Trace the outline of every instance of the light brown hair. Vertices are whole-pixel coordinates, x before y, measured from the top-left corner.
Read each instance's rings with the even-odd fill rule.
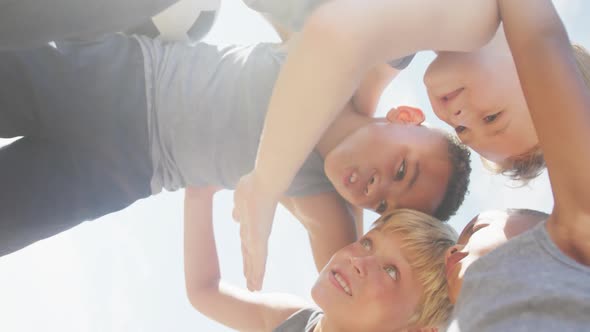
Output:
[[[535,147],[520,155],[510,157],[500,164],[494,163],[483,158],[482,161],[485,167],[493,172],[507,176],[511,179],[525,184],[540,175],[546,166],[542,150],[538,144]],[[573,44],[572,48],[578,69],[586,85],[590,90],[590,54],[582,45]]]

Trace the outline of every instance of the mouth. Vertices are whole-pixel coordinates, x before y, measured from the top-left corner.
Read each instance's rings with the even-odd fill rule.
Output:
[[[442,96],[440,99],[443,103],[447,103],[449,102],[458,96],[464,89],[465,88],[461,87]]]
[[[352,296],[352,293],[350,287],[345,279],[341,274],[336,271],[331,271],[330,276],[331,276],[330,280],[337,288],[341,290],[349,296]]]

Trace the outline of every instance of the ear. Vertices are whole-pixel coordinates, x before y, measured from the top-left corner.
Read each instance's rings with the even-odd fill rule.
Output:
[[[418,125],[422,124],[425,120],[425,116],[421,109],[413,107],[407,106],[400,106],[396,108],[392,108],[387,114],[386,117],[388,121],[392,123],[403,124],[409,124]]]

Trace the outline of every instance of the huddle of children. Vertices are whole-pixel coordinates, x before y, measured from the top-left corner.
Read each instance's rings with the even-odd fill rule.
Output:
[[[580,46],[572,46],[550,0],[420,1],[249,1],[245,3],[266,15],[282,30],[302,30],[284,47],[263,43],[248,47],[169,43],[138,36],[109,35],[91,42],[56,42],[56,46],[2,51],[0,71],[11,83],[1,87],[0,134],[4,137],[25,136],[0,151],[1,182],[11,191],[0,194],[0,254],[7,254],[87,220],[122,209],[137,200],[162,191],[185,187],[185,270],[187,294],[195,309],[236,330],[313,331],[416,331],[447,327],[449,331],[582,330],[590,323],[590,234],[587,215],[590,154],[584,143],[590,140],[590,55]],[[534,178],[547,165],[555,203],[551,215],[529,210],[481,212],[458,235],[444,222],[460,207],[469,184],[469,151],[452,135],[421,125],[425,114],[411,106],[392,109],[384,119],[371,117],[383,87],[421,50],[438,51],[424,78],[434,113],[453,128],[457,137],[499,172],[524,181]],[[261,290],[269,235],[276,205],[280,202],[307,228],[319,276],[311,292],[315,306],[286,295],[255,293],[221,282],[212,226],[212,197],[219,188],[236,188],[234,218],[239,222],[245,273],[249,290]],[[381,215],[369,232],[360,237],[357,208],[372,209]],[[53,196],[53,185],[64,189],[59,197]]]

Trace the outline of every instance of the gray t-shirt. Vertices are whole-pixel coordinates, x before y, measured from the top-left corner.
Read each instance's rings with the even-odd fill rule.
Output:
[[[315,308],[305,308],[298,311],[292,315],[286,320],[281,324],[272,331],[274,332],[311,332],[321,319],[323,313],[319,309]]]
[[[162,41],[136,36],[143,52],[146,75],[146,92],[148,108],[148,124],[153,168],[154,172],[151,183],[152,193],[157,193],[163,188],[171,191],[190,185],[215,185],[233,189],[241,176],[246,174],[253,168],[265,115],[276,78],[286,55],[273,43],[264,43],[248,46],[216,46],[203,43],[192,45]],[[323,159],[314,150],[297,174],[286,194],[294,196],[315,194],[334,190],[323,171]]]
[[[590,330],[590,267],[582,265],[562,253],[551,240],[546,229],[546,221],[533,229],[513,239],[472,264],[467,271],[460,296],[455,307],[454,316],[447,331],[545,331],[558,332]]]

